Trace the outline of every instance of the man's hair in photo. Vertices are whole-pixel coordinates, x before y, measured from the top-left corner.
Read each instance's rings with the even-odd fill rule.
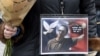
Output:
[[[61,31],[65,31],[66,29],[66,35],[68,32],[68,22],[63,20],[60,20],[59,23],[56,28],[56,34],[58,30],[59,32],[59,28],[62,26],[65,28]]]

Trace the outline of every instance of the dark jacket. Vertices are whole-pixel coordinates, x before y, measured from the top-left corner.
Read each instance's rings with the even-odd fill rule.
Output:
[[[69,0],[71,1],[67,0],[64,0],[64,14],[88,14],[89,16],[89,37],[94,37],[96,34],[96,21],[95,17],[96,17],[95,5],[94,0]],[[61,14],[60,0],[40,0],[40,6],[41,14]]]
[[[64,14],[88,14],[89,20],[89,35],[88,33],[89,37],[89,38],[94,37],[96,34],[96,14],[95,5],[95,1],[93,0],[63,0],[64,2]],[[61,11],[60,0],[38,0],[40,1],[39,5],[40,3],[40,10],[41,14],[61,14]],[[80,55],[75,55],[78,56]]]
[[[40,45],[39,47],[40,43],[39,45],[40,38],[39,40],[40,35],[39,37],[40,33],[39,35],[40,31],[40,17],[39,19],[40,13],[43,14],[59,14],[61,13],[60,9],[59,0],[37,0],[36,4],[32,8],[25,18],[23,22],[23,24],[25,28],[25,32],[23,38],[20,39],[19,42],[15,43],[13,47],[13,49],[12,56],[37,56],[41,55],[39,53],[40,50],[39,49]],[[67,14],[81,14],[79,13],[84,14],[88,14],[89,16],[89,35],[90,37],[94,37],[96,33],[96,26],[95,22],[96,24],[95,16],[96,12],[95,14],[95,7],[94,0],[64,0],[64,7],[65,7],[64,9],[64,13]],[[78,56],[80,55],[75,55]],[[65,56],[67,56],[66,54]]]
[[[100,9],[100,0],[95,0],[97,10],[98,9]]]
[[[95,0],[96,5],[97,17],[97,22],[99,22],[100,22],[100,0]],[[100,24],[100,23],[99,23],[99,24]]]
[[[39,38],[40,24],[39,14],[37,6],[37,2],[31,9],[27,15],[26,16],[23,22],[22,23],[24,26],[24,33],[22,38],[21,36],[21,39],[16,43],[14,43],[12,52],[12,56],[39,56],[39,40],[40,42]]]
[[[96,6],[97,16],[96,20],[97,18],[97,22],[100,22],[100,0],[95,0]],[[100,33],[99,28],[100,30],[100,24],[98,24],[97,27],[97,33],[100,38]],[[98,52],[96,56],[100,56],[100,52]]]

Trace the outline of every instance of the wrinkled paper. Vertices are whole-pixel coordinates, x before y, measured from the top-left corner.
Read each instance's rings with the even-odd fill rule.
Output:
[[[0,0],[0,9],[3,16],[2,15],[3,19],[4,22],[12,24],[12,26],[19,26],[28,12],[34,4],[35,4],[36,0]]]

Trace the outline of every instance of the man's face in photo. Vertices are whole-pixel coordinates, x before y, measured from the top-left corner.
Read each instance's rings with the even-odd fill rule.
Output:
[[[63,25],[61,25],[58,29],[58,34],[57,35],[59,39],[63,39],[66,34],[67,34],[67,30],[68,28]]]

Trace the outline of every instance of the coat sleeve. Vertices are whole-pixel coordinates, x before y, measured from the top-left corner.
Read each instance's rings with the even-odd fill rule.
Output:
[[[83,14],[88,14],[89,21],[88,25],[89,23],[89,28],[88,26],[89,30],[89,37],[92,38],[90,37],[95,37],[96,35],[96,15],[95,2],[94,0],[80,0],[80,13]]]

